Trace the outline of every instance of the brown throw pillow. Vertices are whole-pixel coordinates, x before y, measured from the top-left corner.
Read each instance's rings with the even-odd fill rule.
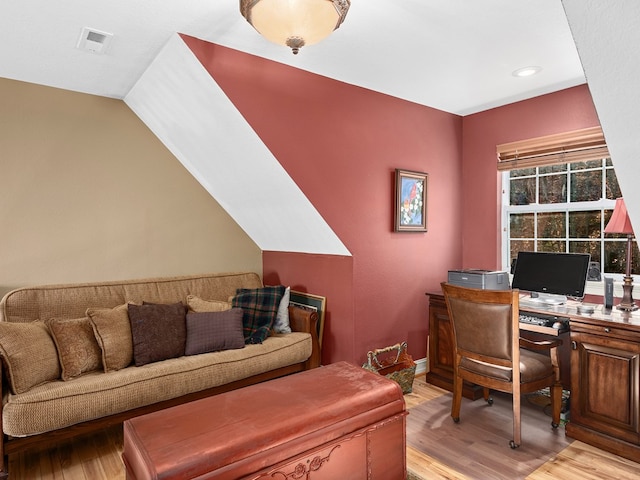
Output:
[[[186,316],[186,321],[187,335],[186,340],[185,355],[191,355],[224,350],[244,348],[245,344],[243,335],[242,310],[238,308],[234,308],[229,310],[221,312],[189,312]]]
[[[194,312],[219,312],[228,310],[232,308],[231,303],[223,301],[215,300],[205,300],[198,297],[194,295],[187,295],[187,304],[190,310]]]
[[[130,303],[128,308],[133,344],[133,356],[135,365],[139,366],[158,361],[183,356],[185,351],[186,333],[185,317],[187,308],[181,303],[168,305],[156,304],[135,305]]]
[[[56,345],[62,371],[61,378],[66,381],[79,376],[83,373],[96,370],[102,367],[101,350],[96,340],[92,326],[88,317],[74,319],[51,319],[48,324],[52,337]]]
[[[18,323],[0,322],[0,354],[7,370],[10,389],[15,394],[23,393],[33,387],[60,377],[60,367],[56,347],[50,335],[48,327],[41,321],[26,323]]]
[[[86,313],[92,324],[95,337],[102,351],[102,361],[105,372],[120,370],[130,365],[133,360],[133,347],[130,324],[128,314],[128,303],[112,308],[91,308],[87,309]]]

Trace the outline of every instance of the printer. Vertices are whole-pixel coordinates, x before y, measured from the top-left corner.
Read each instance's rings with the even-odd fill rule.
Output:
[[[509,276],[508,272],[500,271],[494,271],[478,269],[467,269],[463,270],[448,270],[448,283],[469,288],[485,289],[490,290],[506,290],[510,289]]]

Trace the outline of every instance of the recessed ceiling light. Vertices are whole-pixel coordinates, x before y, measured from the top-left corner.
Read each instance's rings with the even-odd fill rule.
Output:
[[[532,76],[538,73],[542,70],[542,67],[538,66],[528,66],[516,70],[512,72],[512,75],[516,77],[527,77]]]

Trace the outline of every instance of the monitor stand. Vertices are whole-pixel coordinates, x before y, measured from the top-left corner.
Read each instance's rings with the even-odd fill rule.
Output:
[[[522,300],[531,305],[540,306],[547,306],[564,305],[567,301],[567,297],[563,295],[550,294],[531,292],[530,297]]]

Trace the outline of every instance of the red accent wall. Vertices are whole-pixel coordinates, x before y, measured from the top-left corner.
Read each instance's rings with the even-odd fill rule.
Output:
[[[460,268],[462,243],[461,204],[462,117],[454,115],[378,93],[217,45],[184,36],[184,40],[259,136],[352,254],[351,258],[283,252],[263,252],[264,283],[283,283],[304,291],[326,296],[328,310],[323,348],[323,363],[341,360],[363,363],[367,351],[406,340],[413,358],[425,358],[428,314],[426,291],[437,291],[449,268]],[[396,168],[428,172],[428,233],[393,233],[394,172]]]
[[[270,285],[284,284],[290,285],[293,290],[322,295],[327,298],[327,310],[325,314],[325,328],[323,333],[322,356],[322,364],[328,364],[341,359],[355,361],[348,353],[354,351],[355,325],[354,321],[346,321],[342,319],[354,319],[353,257],[324,255],[302,254],[283,252],[263,252],[263,273],[264,283]]]
[[[568,89],[463,117],[463,158],[462,181],[463,203],[461,213],[463,229],[462,259],[464,268],[502,269],[500,254],[501,245],[500,218],[501,176],[496,169],[496,145],[600,125],[590,93],[586,84]]]
[[[453,267],[500,269],[500,177],[496,168],[496,144],[599,125],[589,89],[584,85],[475,114],[464,118],[334,80],[183,35],[183,39],[352,254],[347,257],[281,252],[263,252],[264,283],[291,285],[294,289],[327,296],[327,313],[323,349],[323,364],[343,360],[362,363],[368,350],[407,340],[413,358],[425,358],[428,314],[426,292],[440,290],[439,284]],[[394,170],[398,168],[428,172],[428,233],[393,233]]]

